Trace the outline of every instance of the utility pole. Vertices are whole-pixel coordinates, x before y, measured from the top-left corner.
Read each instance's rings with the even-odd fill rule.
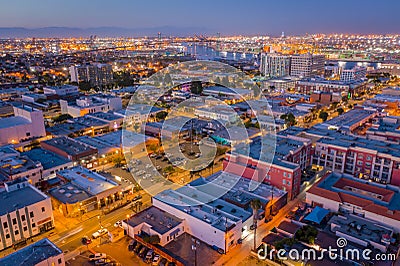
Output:
[[[193,238],[192,237],[192,242],[193,242],[192,246],[192,250],[194,250],[195,254],[194,259],[195,257],[195,261],[194,265],[197,266],[197,249],[200,245],[200,242],[197,240]]]

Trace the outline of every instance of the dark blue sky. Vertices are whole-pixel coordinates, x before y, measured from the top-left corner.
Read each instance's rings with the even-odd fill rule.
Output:
[[[283,31],[287,34],[297,34],[321,32],[328,33],[336,32],[351,33],[395,33],[400,31],[400,0],[335,0],[331,1],[321,0],[180,0],[57,0],[0,0],[0,27],[38,27],[61,26],[85,28],[89,27],[112,26],[131,28],[147,28],[164,26],[181,27],[194,27],[209,32],[220,32],[224,34],[279,34]]]

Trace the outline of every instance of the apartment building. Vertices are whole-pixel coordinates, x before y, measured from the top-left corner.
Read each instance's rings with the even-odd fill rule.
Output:
[[[322,76],[324,73],[325,55],[320,55],[307,53],[307,54],[294,55],[291,57],[290,74],[291,76],[303,78],[315,76]]]
[[[274,78],[288,76],[290,75],[290,66],[291,60],[289,56],[273,53],[266,53],[268,54],[263,54],[261,55],[260,66],[260,70],[261,74],[265,76]]]

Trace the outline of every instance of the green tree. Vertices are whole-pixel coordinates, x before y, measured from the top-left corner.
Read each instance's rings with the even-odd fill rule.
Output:
[[[79,89],[83,91],[90,91],[91,87],[92,88],[89,82],[83,81],[81,82],[79,82]]]
[[[329,115],[327,112],[323,111],[321,111],[319,115],[319,118],[323,120],[325,122],[327,119]]]
[[[200,95],[202,93],[203,89],[203,87],[201,81],[192,81],[191,84],[191,89],[190,89],[193,94],[195,94]]]
[[[150,236],[145,236],[143,239],[144,242],[151,244],[158,244],[160,243],[160,239],[158,235],[152,235]]]
[[[252,208],[253,212],[253,220],[254,234],[253,241],[254,239],[253,245],[253,249],[255,252],[256,248],[256,232],[257,228],[258,214],[259,209],[262,207],[262,203],[261,202],[258,198],[253,198],[250,203],[250,207]]]
[[[67,114],[62,114],[53,118],[53,122],[62,122],[66,120],[74,118],[71,115]]]
[[[318,230],[314,227],[310,225],[305,225],[296,232],[295,237],[296,240],[308,243],[309,244],[313,244],[318,234]]]
[[[292,114],[294,113],[290,113],[286,114],[282,114],[280,118],[284,120],[285,120],[285,124],[289,127],[290,126],[292,126],[296,124],[296,119],[294,115]]]
[[[165,111],[160,111],[162,112],[158,112],[156,115],[156,117],[158,121],[163,120],[167,117],[168,113]]]

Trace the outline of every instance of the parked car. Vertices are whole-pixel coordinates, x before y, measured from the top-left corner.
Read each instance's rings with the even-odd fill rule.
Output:
[[[162,258],[159,263],[158,265],[161,266],[166,266],[168,262],[166,258]]]
[[[95,239],[103,235],[108,233],[108,230],[106,228],[102,228],[92,234],[92,238]]]
[[[88,236],[84,236],[81,241],[83,245],[88,245],[92,242],[90,238]]]
[[[143,245],[139,243],[134,249],[134,251],[137,255],[141,249],[143,246]]]
[[[149,249],[147,253],[145,258],[147,262],[150,262],[152,260],[154,251],[151,249]]]
[[[159,265],[159,263],[161,259],[160,255],[158,254],[154,254],[153,260],[152,261],[152,265]]]
[[[138,200],[142,198],[142,196],[140,195],[135,196],[132,200],[133,202]]]
[[[107,257],[108,256],[104,253],[94,253],[96,254],[89,255],[89,261],[94,261],[102,259],[106,259]]]
[[[114,225],[114,227],[118,227],[122,228],[122,221],[117,221]]]
[[[224,254],[224,250],[215,245],[213,245],[212,248],[213,249],[217,251],[218,253],[223,254]]]
[[[141,258],[144,258],[146,256],[148,248],[144,246],[143,246],[139,253],[138,252],[138,256]]]
[[[112,260],[106,258],[102,259],[96,260],[94,264],[97,265],[104,265],[112,262],[110,261]]]
[[[130,243],[129,242],[128,249],[129,251],[133,251],[135,248],[137,244],[138,246],[138,242],[137,241],[133,239]]]

